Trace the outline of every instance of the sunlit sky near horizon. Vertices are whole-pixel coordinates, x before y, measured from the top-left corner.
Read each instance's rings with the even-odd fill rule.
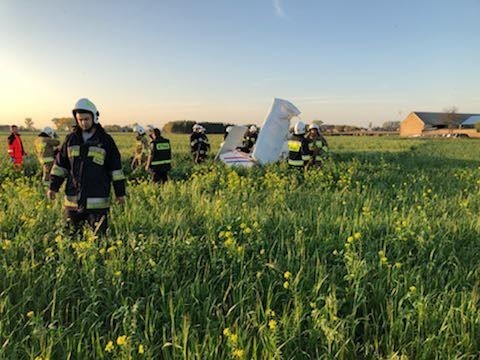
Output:
[[[161,125],[168,121],[183,119],[235,123],[262,123],[275,97],[289,100],[302,111],[301,118],[308,122],[316,118],[330,124],[380,125],[386,121],[402,120],[410,111],[440,111],[455,106],[463,113],[480,113],[480,0],[363,0],[324,1],[320,0],[165,0],[138,1],[0,0],[0,124],[23,124],[25,117],[31,117],[37,127],[51,125],[51,118],[69,116],[77,98],[89,97],[100,110],[102,123],[127,125],[134,123]]]

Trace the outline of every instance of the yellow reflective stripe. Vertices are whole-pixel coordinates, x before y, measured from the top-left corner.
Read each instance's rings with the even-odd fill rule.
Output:
[[[88,155],[86,156],[94,158],[93,159],[93,162],[99,165],[103,165],[104,163],[106,151],[103,148],[92,146],[93,147],[89,147]]]
[[[104,209],[109,207],[110,203],[110,201],[108,197],[106,198],[87,198],[86,208],[89,209]]]
[[[168,143],[157,143],[156,145],[156,149],[159,150],[166,150],[170,149],[170,144]]]
[[[115,181],[124,180],[125,178],[123,171],[123,170],[119,169],[121,170],[115,170],[111,172],[112,180]]]
[[[52,157],[44,157],[42,160],[43,163],[53,162],[54,160],[54,158]]]
[[[69,146],[67,149],[68,157],[78,157],[80,154],[80,146],[76,145],[74,146]]]
[[[66,195],[65,197],[64,195],[64,206],[66,207],[77,208],[78,206],[78,197],[76,196],[70,196]]]
[[[65,178],[68,174],[68,170],[56,164],[54,164],[51,170],[50,174],[56,176]]]
[[[288,147],[290,151],[295,152],[299,152],[301,148],[301,142],[299,141],[293,140],[289,140],[288,143]]]
[[[296,166],[303,166],[304,164],[303,160],[293,160],[289,159],[288,162],[289,165]]]
[[[302,155],[302,159],[303,161],[307,161],[310,160],[311,156],[309,155]]]
[[[171,160],[160,160],[156,161],[152,161],[151,164],[152,165],[156,165],[167,164],[171,163]]]

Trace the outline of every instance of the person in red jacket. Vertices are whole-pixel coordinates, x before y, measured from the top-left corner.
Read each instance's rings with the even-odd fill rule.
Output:
[[[15,125],[11,125],[11,135],[7,138],[8,152],[14,167],[20,169],[23,164],[23,157],[27,155],[24,149],[20,135],[18,131],[18,127]]]

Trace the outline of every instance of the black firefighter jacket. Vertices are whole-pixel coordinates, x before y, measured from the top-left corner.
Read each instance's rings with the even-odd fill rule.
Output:
[[[120,153],[112,137],[106,133],[102,127],[98,126],[92,137],[84,142],[80,129],[68,135],[55,159],[51,172],[50,190],[57,192],[66,178],[65,198],[64,203],[65,207],[80,211],[105,210],[109,208],[110,202],[110,189],[112,181],[116,197],[125,196],[125,177],[122,170]]]

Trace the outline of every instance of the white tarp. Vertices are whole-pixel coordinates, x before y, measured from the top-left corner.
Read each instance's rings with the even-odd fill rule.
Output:
[[[289,134],[290,121],[294,116],[298,116],[300,112],[293,104],[286,100],[275,98],[271,108],[261,128],[255,145],[251,154],[244,153],[236,149],[242,145],[243,137],[247,129],[245,126],[233,126],[229,134],[222,145],[216,157],[228,165],[241,166],[245,166],[250,167],[257,163],[262,165],[268,163],[277,161],[288,155],[287,139]]]
[[[254,165],[255,161],[251,158],[249,154],[242,152],[238,150],[233,150],[220,154],[219,156],[220,160],[222,160],[226,165],[233,166],[239,166],[250,167]]]
[[[230,131],[222,144],[215,158],[216,160],[220,155],[237,149],[237,147],[241,147],[242,145],[244,135],[247,130],[247,126],[231,126]]]
[[[298,116],[300,112],[293,104],[286,100],[275,98],[270,111],[262,126],[257,139],[255,147],[252,153],[252,158],[262,165],[268,163],[278,161],[281,155],[284,144],[288,136],[290,121],[294,116]]]

